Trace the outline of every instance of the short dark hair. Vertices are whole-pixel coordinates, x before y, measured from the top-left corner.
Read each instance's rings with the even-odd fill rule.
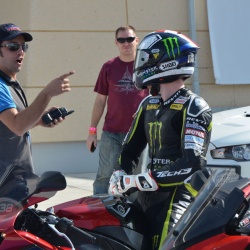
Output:
[[[136,32],[136,31],[134,27],[130,25],[124,25],[126,26],[122,26],[116,29],[115,36],[116,39],[118,34],[120,31],[132,30],[135,34]]]

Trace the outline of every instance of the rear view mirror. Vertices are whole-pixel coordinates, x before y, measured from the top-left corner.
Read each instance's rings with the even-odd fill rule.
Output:
[[[42,174],[37,183],[34,193],[46,192],[53,191],[59,191],[65,189],[67,185],[65,176],[60,172],[56,171],[47,171]]]

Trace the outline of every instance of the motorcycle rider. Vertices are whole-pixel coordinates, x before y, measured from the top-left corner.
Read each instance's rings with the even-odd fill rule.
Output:
[[[192,76],[195,66],[195,58],[199,47],[191,40],[179,32],[167,30],[151,32],[143,38],[138,48],[134,68],[133,79],[137,87],[141,89],[151,86],[159,86],[160,91],[159,95],[146,97],[138,109],[130,129],[124,140],[123,148],[118,161],[118,165],[110,179],[109,193],[116,196],[129,195],[134,191],[139,190],[136,203],[145,214],[150,225],[150,234],[152,238],[152,249],[159,249],[168,233],[172,229],[191,201],[192,197],[198,193],[189,183],[192,175],[199,170],[205,170],[206,162],[205,157],[210,140],[211,133],[212,117],[211,109],[205,100],[188,89],[184,84],[185,80]],[[133,175],[133,172],[137,166],[140,155],[147,144],[149,145],[149,155],[150,159],[149,172]]]

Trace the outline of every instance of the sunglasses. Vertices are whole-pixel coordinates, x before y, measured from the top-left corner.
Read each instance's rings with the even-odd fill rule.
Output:
[[[118,43],[123,43],[127,42],[128,43],[132,43],[135,39],[135,37],[129,37],[125,38],[118,38],[116,39]]]
[[[11,51],[18,51],[20,48],[20,46],[25,53],[28,49],[28,44],[24,43],[25,44],[13,43],[7,43],[9,44],[1,45],[0,47],[6,47]]]

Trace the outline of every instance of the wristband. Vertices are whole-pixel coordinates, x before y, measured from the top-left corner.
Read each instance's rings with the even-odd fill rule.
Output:
[[[89,130],[89,134],[94,134],[92,135],[97,134],[97,128],[93,127],[90,127]]]

